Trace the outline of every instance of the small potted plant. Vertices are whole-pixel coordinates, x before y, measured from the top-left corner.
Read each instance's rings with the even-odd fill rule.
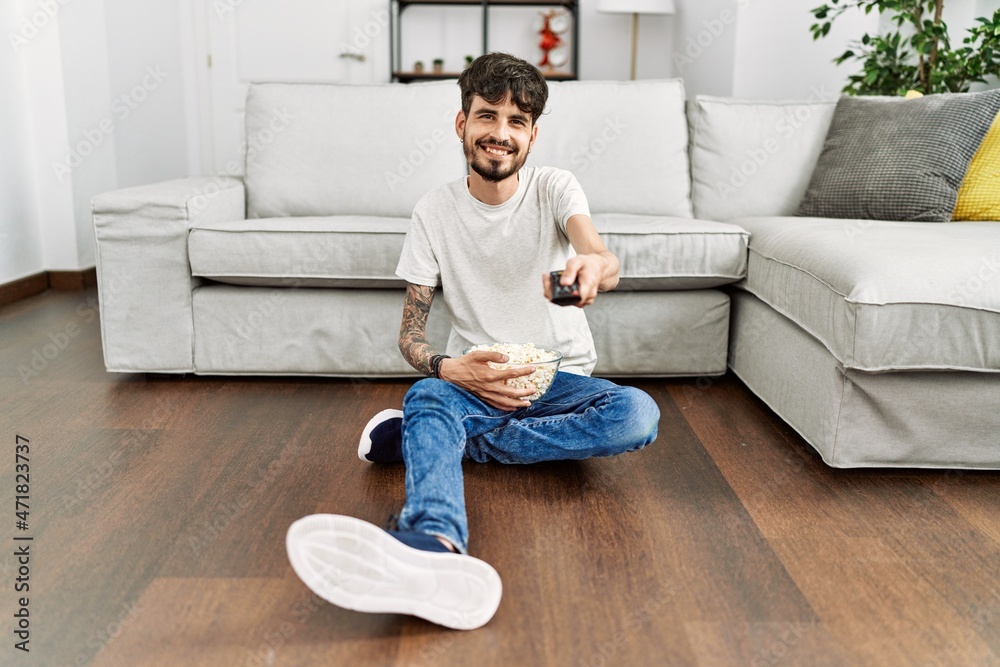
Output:
[[[465,62],[466,68],[467,68],[472,65],[472,64],[474,60],[474,56],[472,55],[466,55],[465,58]]]
[[[419,60],[414,63],[414,65],[413,69],[415,73],[423,73],[424,69],[424,63]]]
[[[435,73],[439,73],[443,72],[444,60],[440,58],[433,59],[433,70]]]

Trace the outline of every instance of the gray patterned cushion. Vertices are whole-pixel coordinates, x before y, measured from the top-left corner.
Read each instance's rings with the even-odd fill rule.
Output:
[[[909,100],[893,97],[843,97],[839,100],[818,162],[797,212],[798,216],[934,222],[949,221],[956,202],[957,192],[970,162],[1000,108],[1000,89],[977,93],[933,95]]]

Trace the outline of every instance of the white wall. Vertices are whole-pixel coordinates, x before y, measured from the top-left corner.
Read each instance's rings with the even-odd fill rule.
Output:
[[[991,17],[996,10],[1000,8],[1000,3],[996,0],[977,0],[976,5],[976,16]]]
[[[0,68],[0,85],[11,94],[0,112],[0,141],[5,159],[0,168],[0,241],[0,284],[42,270],[80,270],[95,265],[95,247],[90,202],[95,195],[118,188],[188,175],[188,121],[186,117],[181,52],[180,12],[178,0],[145,0],[140,4],[121,0],[53,1],[42,6],[37,0],[17,0],[3,4],[0,16],[8,43],[15,34],[16,49],[4,47]]]
[[[0,104],[0,284],[42,271],[44,267],[39,220],[38,202],[34,181],[34,159],[31,140],[31,124],[28,108],[26,72],[23,60],[13,49],[8,38],[0,48],[0,89],[5,91],[3,104]],[[0,35],[18,34],[20,14],[10,3],[0,3]]]
[[[808,9],[817,5],[804,6],[800,0],[755,0],[747,3],[740,9],[736,37],[733,95],[739,97],[806,99],[837,99],[850,74],[859,67],[848,63],[838,66],[832,61],[848,48],[848,43],[857,39],[866,32],[877,32],[879,17],[874,13],[867,15],[861,10],[845,13],[834,22],[830,34],[815,42],[808,27],[816,21]]]
[[[27,73],[27,97],[31,122],[31,137],[34,161],[32,175],[39,213],[39,221],[43,250],[44,268],[48,270],[70,270],[80,268],[74,207],[72,179],[65,176],[61,179],[56,178],[52,165],[65,162],[69,143],[66,92],[63,86],[63,77],[60,30],[57,20],[53,20],[25,48],[23,55]]]
[[[726,96],[732,94],[735,71],[737,19],[739,2],[735,0],[678,0],[674,39],[675,47],[672,54],[673,75],[684,79],[687,93],[689,97],[699,94]]]
[[[30,156],[15,166],[21,176],[29,182],[23,193],[31,198],[36,214],[36,231],[41,247],[42,269],[79,269],[76,226],[73,208],[73,191],[71,179],[56,180],[50,167],[51,162],[61,160],[68,140],[65,90],[62,85],[63,77],[61,47],[61,34],[58,23],[58,4],[45,13],[36,3],[14,2],[13,7],[17,25],[6,35],[10,43],[16,42],[16,47],[9,52],[25,73],[20,101],[26,106],[29,120],[26,135]]]
[[[674,75],[684,78],[688,95],[704,94],[753,98],[807,99],[821,97],[836,98],[849,73],[846,68],[839,68],[831,61],[846,49],[847,42],[858,37],[866,30],[874,30],[878,22],[877,15],[868,15],[858,12],[840,17],[831,33],[824,40],[814,41],[808,28],[814,21],[809,9],[818,3],[807,5],[798,0],[678,0],[678,20],[675,26]]]
[[[109,93],[117,102],[112,103],[111,113],[115,126],[115,148],[117,187],[126,187],[151,183],[188,175],[188,148],[185,140],[189,121],[185,113],[185,74],[181,48],[180,2],[176,0],[104,0],[108,50]]]
[[[94,235],[89,202],[94,195],[116,188],[116,174],[115,133],[108,131],[111,114],[111,96],[109,76],[109,58],[103,0],[88,0],[88,2],[70,2],[61,8],[58,17],[66,114],[69,142],[62,152],[61,161],[71,169],[69,175],[55,163],[61,158],[46,156],[45,163],[51,166],[49,173],[43,173],[39,185],[43,196],[68,178],[72,183],[76,266],[50,266],[46,268],[76,269],[95,265]]]

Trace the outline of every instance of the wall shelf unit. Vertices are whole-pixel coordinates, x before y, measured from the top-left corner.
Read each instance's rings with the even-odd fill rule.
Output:
[[[543,75],[550,80],[574,80],[578,77],[579,27],[579,2],[574,0],[390,0],[390,81],[406,83],[417,81],[449,79],[457,78],[461,73],[457,71],[436,72],[426,69],[422,72],[404,69],[402,65],[402,18],[407,8],[417,6],[462,7],[480,7],[482,36],[481,53],[489,53],[489,33],[490,9],[494,7],[531,7],[563,9],[568,12],[571,24],[568,34],[571,36],[567,47],[571,53],[568,60],[569,71],[542,68]]]

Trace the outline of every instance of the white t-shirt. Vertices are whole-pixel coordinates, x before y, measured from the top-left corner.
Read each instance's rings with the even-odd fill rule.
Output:
[[[565,267],[567,260],[575,254],[567,236],[566,223],[573,214],[590,215],[587,200],[576,178],[570,172],[550,167],[529,167],[520,169],[518,189],[512,197],[500,205],[487,205],[471,195],[465,177],[426,194],[416,205],[395,274],[410,283],[427,286],[441,286],[440,294],[452,313],[452,326],[446,353],[456,358],[468,346],[496,342],[530,343],[560,351],[564,358],[559,370],[589,375],[596,362],[596,351],[583,308],[555,305],[544,297],[541,275]]]

